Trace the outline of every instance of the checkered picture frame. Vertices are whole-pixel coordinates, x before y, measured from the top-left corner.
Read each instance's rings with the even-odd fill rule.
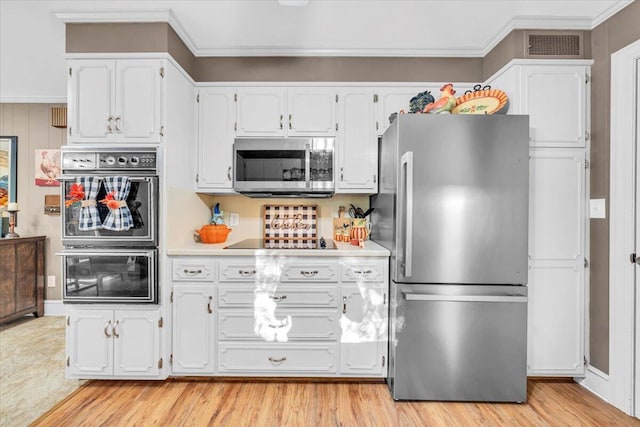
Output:
[[[263,205],[263,233],[265,241],[277,241],[314,242],[318,239],[317,223],[318,217],[318,209],[317,205]]]

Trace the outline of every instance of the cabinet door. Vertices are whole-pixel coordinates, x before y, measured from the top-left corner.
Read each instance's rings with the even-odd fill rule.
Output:
[[[285,130],[286,88],[261,87],[254,88],[238,88],[237,93],[237,131],[236,135],[239,137],[276,137],[285,135]]]
[[[115,128],[118,142],[142,142],[157,143],[161,142],[161,84],[162,78],[161,73],[162,61],[153,59],[131,60],[116,60],[116,83]]]
[[[114,376],[158,376],[162,362],[160,362],[159,325],[160,316],[159,311],[131,311],[117,310],[114,315],[113,338],[114,366]]]
[[[213,310],[215,306],[214,297],[214,287],[210,285],[183,285],[174,287],[173,306],[173,374],[213,374],[215,369],[214,365],[215,359],[214,345],[215,321]]]
[[[336,132],[336,110],[337,96],[336,89],[332,88],[312,88],[298,87],[288,89],[288,127],[287,132],[289,136],[335,136]]]
[[[410,109],[410,100],[419,93],[429,90],[434,98],[439,97],[439,86],[424,87],[383,87],[376,90],[378,96],[377,117],[376,121],[377,135],[382,136],[390,124],[389,117],[394,113],[398,113],[402,110],[409,114]]]
[[[114,60],[69,60],[69,70],[68,101],[69,115],[69,131],[68,139],[69,143],[111,142],[115,140],[115,118],[113,114],[115,102],[115,92],[116,76]]]
[[[202,88],[199,94],[199,118],[198,141],[199,146],[198,165],[198,177],[197,188],[205,190],[217,190],[217,192],[231,192],[233,184],[232,174],[233,156],[233,146],[235,134],[234,126],[236,117],[234,97],[235,89],[231,88]]]
[[[584,374],[584,255],[586,218],[585,209],[585,185],[584,150],[539,149],[532,151],[530,158],[530,219],[529,242],[530,269],[529,274],[528,355],[528,371],[530,375],[574,376]]]
[[[67,339],[68,373],[73,376],[96,377],[111,376],[113,372],[113,356],[112,349],[113,327],[113,310],[70,310],[67,329]]]
[[[361,284],[344,286],[341,290],[342,314],[340,320],[341,331],[340,338],[340,374],[354,376],[386,376],[387,370],[386,360],[387,356],[388,324],[387,293],[386,288]]]
[[[336,193],[377,193],[377,137],[375,128],[374,103],[374,96],[373,89],[367,88],[346,88],[339,91],[339,126],[336,141],[337,160]]]
[[[523,66],[522,71],[522,96],[523,114],[530,114],[530,138],[532,146],[547,147],[584,147],[587,133],[586,94],[587,90],[586,67],[566,66]]]

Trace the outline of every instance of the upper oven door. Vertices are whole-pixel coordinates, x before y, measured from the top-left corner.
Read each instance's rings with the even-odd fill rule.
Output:
[[[333,138],[288,138],[286,139],[236,139],[234,145],[234,189],[239,192],[311,192],[320,190],[333,191],[333,171],[334,143]]]
[[[65,175],[62,179],[61,191],[64,202],[62,206],[62,243],[67,246],[157,246],[157,216],[158,176],[95,175]]]

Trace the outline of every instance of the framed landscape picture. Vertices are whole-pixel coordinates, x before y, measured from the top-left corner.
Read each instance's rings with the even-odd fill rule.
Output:
[[[0,209],[7,207],[8,203],[17,201],[17,136],[0,136]]]

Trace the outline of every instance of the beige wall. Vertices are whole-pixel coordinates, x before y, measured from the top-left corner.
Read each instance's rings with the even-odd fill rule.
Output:
[[[591,33],[591,44],[594,63],[592,68],[591,108],[591,198],[604,198],[606,202],[606,212],[609,212],[610,160],[610,89],[611,85],[610,62],[611,54],[640,38],[640,2],[635,1],[594,29]],[[609,373],[609,219],[591,219],[590,224],[591,243],[590,248],[590,305],[589,309],[590,319],[590,363],[605,373]]]
[[[52,194],[59,194],[59,187],[39,187],[34,184],[35,162],[34,157],[36,149],[59,149],[66,141],[66,130],[50,127],[50,108],[55,104],[0,104],[0,136],[18,136],[18,177],[17,200],[19,207],[17,233],[24,237],[40,235],[46,235],[45,253],[46,275],[56,275],[56,288],[45,288],[45,299],[61,299],[61,269],[59,260],[55,253],[61,250],[60,215],[47,215],[43,213],[45,195]]]

